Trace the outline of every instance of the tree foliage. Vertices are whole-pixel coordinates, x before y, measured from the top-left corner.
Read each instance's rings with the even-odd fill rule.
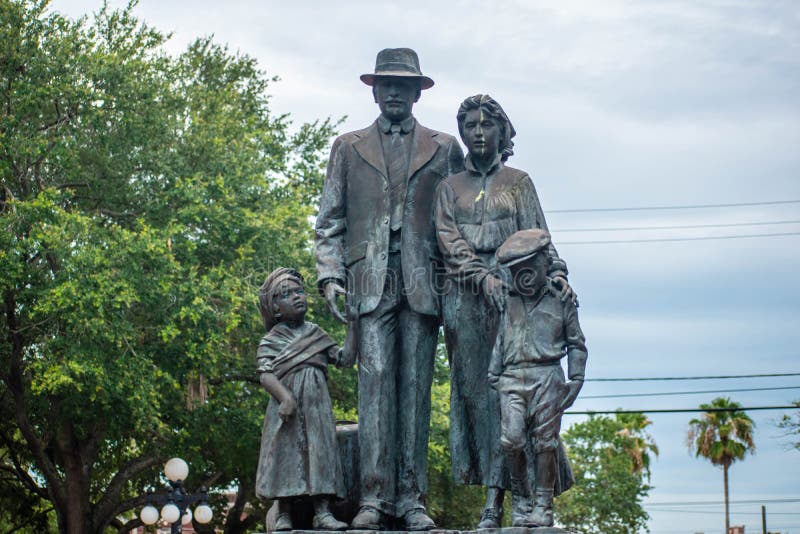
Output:
[[[556,499],[554,510],[558,522],[568,528],[576,529],[587,534],[633,534],[647,530],[648,515],[641,504],[651,488],[646,481],[649,476],[650,454],[657,454],[657,446],[644,429],[651,423],[643,414],[616,414],[614,418],[605,416],[590,416],[588,420],[573,425],[562,435],[576,479],[575,485]]]
[[[784,430],[787,436],[788,436],[793,440],[791,443],[791,447],[799,451],[800,451],[800,401],[793,401],[797,409],[793,414],[784,414],[778,423],[778,427]]]
[[[170,455],[182,455],[192,466],[188,487],[214,482],[218,487],[239,486],[242,507],[251,490],[266,395],[253,383],[253,351],[262,332],[254,302],[259,283],[273,267],[292,264],[311,279],[310,222],[323,177],[324,153],[335,126],[328,121],[302,125],[293,134],[288,117],[271,113],[266,89],[272,81],[250,57],[234,53],[204,37],[176,57],[163,52],[166,36],[135,19],[132,4],[120,11],[103,7],[92,19],[71,20],[51,11],[42,0],[0,0],[0,289],[2,293],[0,328],[0,408],[1,514],[12,518],[15,506],[38,511],[29,528],[45,532],[49,507],[54,511],[60,533],[102,533],[141,506],[144,488],[159,486],[158,469]],[[352,411],[352,373],[335,373],[342,382],[336,409]],[[236,513],[227,517],[227,532],[245,531]]]
[[[428,457],[429,492],[426,504],[428,512],[440,528],[455,529],[472,529],[478,521],[483,505],[484,489],[477,486],[465,486],[454,482],[451,468],[449,439],[450,421],[450,394],[449,371],[444,343],[441,339],[437,348],[432,395],[431,421]]]
[[[707,411],[699,418],[690,420],[687,439],[690,450],[694,451],[696,456],[705,458],[715,465],[723,468],[725,515],[725,533],[729,528],[729,491],[728,472],[731,465],[738,460],[743,460],[747,453],[754,453],[755,447],[753,431],[755,422],[741,409],[741,405],[728,398],[720,397],[707,404],[701,404],[700,408]]]

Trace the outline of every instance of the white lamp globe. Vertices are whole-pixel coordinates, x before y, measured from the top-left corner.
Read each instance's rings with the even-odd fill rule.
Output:
[[[181,519],[182,526],[183,525],[187,525],[191,523],[192,521],[192,512],[187,508],[184,514]]]
[[[179,509],[174,503],[169,503],[163,507],[161,511],[161,518],[165,521],[170,524],[177,522],[180,517],[180,513]]]
[[[182,481],[186,480],[189,470],[188,465],[182,458],[171,458],[165,465],[164,472],[168,479],[174,482]]]
[[[211,521],[213,516],[213,512],[211,508],[206,504],[201,504],[195,508],[194,516],[198,523],[202,524],[206,524]]]
[[[155,507],[151,505],[147,505],[141,510],[140,514],[140,518],[143,524],[148,525],[153,525],[158,521],[159,517],[159,512]]]

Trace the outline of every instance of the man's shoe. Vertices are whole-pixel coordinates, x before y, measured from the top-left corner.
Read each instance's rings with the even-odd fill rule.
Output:
[[[415,509],[406,513],[403,517],[407,531],[424,531],[436,528],[434,521],[421,509]]]
[[[280,513],[276,516],[274,530],[277,531],[288,531],[293,530],[293,527],[290,515],[287,513]]]
[[[483,509],[480,520],[476,528],[479,529],[500,528],[503,512],[502,508],[487,507]]]
[[[325,512],[314,515],[312,522],[313,530],[346,530],[349,526],[345,523],[338,520],[329,512]]]
[[[350,525],[350,530],[378,530],[381,528],[383,520],[383,514],[378,510],[370,506],[362,506],[357,514],[353,519]]]

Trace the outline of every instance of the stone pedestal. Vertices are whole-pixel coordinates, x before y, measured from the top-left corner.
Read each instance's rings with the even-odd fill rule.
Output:
[[[556,527],[538,527],[534,528],[518,527],[509,527],[505,528],[472,530],[459,530],[437,529],[426,531],[431,534],[582,534],[575,531],[569,531]],[[363,530],[349,530],[344,532],[351,534],[373,534],[378,531],[381,534],[422,534],[419,532],[414,532],[394,530],[377,531]],[[325,531],[303,530],[286,531],[292,534],[342,534],[342,531]]]
[[[337,519],[349,523],[358,511],[359,495],[359,462],[358,425],[353,423],[338,423],[336,431],[338,448],[343,474],[343,485],[346,493],[345,498],[332,503],[331,510]],[[292,505],[292,519],[295,529],[286,533],[299,534],[342,534],[342,531],[313,531],[311,523],[314,513],[312,502],[305,498],[298,498]],[[581,534],[574,531],[569,531],[555,527],[539,527],[535,528],[515,527],[493,529],[461,530],[435,529],[427,532],[431,534]],[[271,534],[277,512],[277,503],[270,509],[266,519],[266,534]],[[380,534],[426,534],[419,532],[411,532],[393,529],[380,531]],[[361,530],[347,530],[346,534],[373,534],[377,531]]]

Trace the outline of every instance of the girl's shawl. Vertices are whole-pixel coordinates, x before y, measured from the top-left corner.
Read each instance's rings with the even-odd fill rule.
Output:
[[[292,328],[284,323],[277,323],[261,340],[257,353],[258,373],[267,372],[272,372],[280,379],[296,369],[309,359],[320,353],[325,353],[336,344],[330,336],[317,325],[309,322],[304,322],[300,327]]]

